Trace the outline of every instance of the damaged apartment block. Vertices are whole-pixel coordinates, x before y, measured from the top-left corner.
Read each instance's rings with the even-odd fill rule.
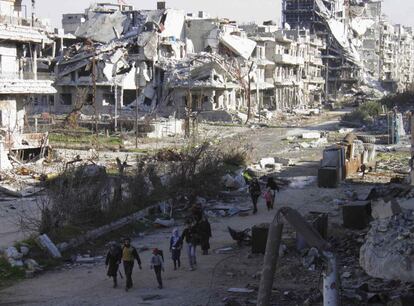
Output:
[[[331,96],[335,98],[348,92],[355,92],[360,90],[373,93],[379,97],[386,92],[402,92],[412,87],[414,73],[413,60],[413,34],[411,28],[400,25],[392,25],[382,13],[382,1],[376,0],[283,0],[283,23],[285,28],[300,29],[307,29],[313,34],[324,40],[326,47],[323,51],[326,85],[325,89],[326,97]]]
[[[49,71],[49,66],[52,60],[63,47],[64,35],[60,32],[51,30],[33,15],[31,19],[27,19],[23,13],[21,1],[0,0],[0,13],[2,21],[0,25],[0,127],[1,134],[0,147],[0,169],[4,170],[12,168],[8,158],[8,154],[20,160],[29,160],[44,154],[48,145],[47,134],[32,134],[26,132],[25,125],[26,112],[31,112],[37,104],[44,103],[47,107],[53,103],[56,90],[53,86],[53,76]]]
[[[135,10],[128,6],[110,6],[98,4],[89,8],[83,18],[72,14],[64,17],[64,25],[73,30],[74,26],[68,19],[80,21],[75,34],[82,41],[70,47],[58,60],[56,64],[58,97],[55,109],[56,113],[68,113],[78,102],[80,88],[89,88],[83,112],[92,115],[96,106],[98,115],[107,115],[117,123],[118,117],[134,119],[136,107],[141,116],[147,114],[158,114],[165,117],[175,115],[176,119],[182,119],[192,112],[209,112],[215,110],[235,110],[246,106],[248,61],[256,46],[255,42],[247,38],[245,33],[235,23],[225,19],[211,18],[201,11],[197,17],[187,16],[183,11],[164,8],[163,3],[158,4],[159,9],[151,11]]]
[[[325,46],[323,40],[305,30],[300,32],[281,29],[271,24],[258,27],[254,31],[226,18],[211,18],[206,13],[186,14],[182,11],[166,8],[165,3],[160,2],[156,10],[135,10],[131,6],[99,4],[93,5],[83,14],[68,14],[63,17],[63,26],[78,38],[78,42],[67,49],[56,61],[56,87],[58,92],[54,112],[64,114],[80,108],[84,114],[110,120],[118,130],[120,121],[146,121],[150,118],[178,122],[174,127],[191,117],[198,120],[229,121],[235,116],[244,120],[250,115],[259,113],[265,109],[280,110],[315,107],[322,103],[325,80],[323,76],[322,50]]]

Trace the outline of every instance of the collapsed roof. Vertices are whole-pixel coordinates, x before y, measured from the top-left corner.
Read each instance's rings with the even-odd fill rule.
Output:
[[[164,83],[164,87],[185,88],[191,89],[200,87],[205,88],[211,88],[220,89],[237,87],[239,85],[237,75],[237,69],[230,63],[228,59],[221,55],[208,53],[202,52],[204,53],[190,55],[186,58],[182,60],[174,61],[169,60],[160,62],[160,67],[167,72],[167,73]]]
[[[117,50],[124,50],[125,55],[128,48],[140,47],[140,50],[134,54],[142,60],[156,60],[157,57],[158,35],[165,39],[170,38],[173,40],[182,39],[185,16],[183,11],[167,9],[168,10],[142,11],[128,11],[102,12],[98,11],[91,13],[88,21],[81,25],[76,32],[77,36],[84,39],[84,42],[76,44],[70,47],[61,58],[58,59],[57,74],[58,78],[62,77],[82,68],[89,70],[91,69],[90,64],[93,58],[97,60],[116,64],[114,60]],[[132,64],[124,61],[123,70]],[[118,60],[122,60],[127,57],[118,57]]]

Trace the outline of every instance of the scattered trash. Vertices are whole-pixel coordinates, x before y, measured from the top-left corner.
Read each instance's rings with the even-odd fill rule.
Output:
[[[317,132],[310,132],[306,133],[303,133],[301,136],[302,139],[317,139],[321,138],[321,133]]]
[[[290,181],[289,188],[296,189],[301,189],[305,188],[305,187],[313,184],[317,181],[317,177],[315,176],[309,176],[307,177],[295,177],[289,178]]]
[[[243,288],[230,288],[226,291],[228,292],[237,293],[253,293],[254,291],[253,289]]]
[[[231,247],[225,247],[227,248],[223,248],[215,250],[215,253],[218,254],[229,254],[234,252],[234,249]]]
[[[142,300],[145,301],[152,301],[161,300],[164,298],[160,295],[145,295],[141,296]]]
[[[176,220],[172,219],[165,220],[157,218],[154,222],[154,225],[157,225],[163,227],[170,228],[168,227],[173,227],[175,225],[175,221]]]
[[[310,269],[313,265],[313,269],[311,270],[314,270],[314,267],[316,259],[319,258],[319,253],[317,249],[315,248],[311,248],[307,253],[305,257],[303,257],[302,262],[304,267],[308,269]]]

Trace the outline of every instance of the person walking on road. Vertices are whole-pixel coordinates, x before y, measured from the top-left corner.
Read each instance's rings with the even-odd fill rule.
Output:
[[[172,233],[172,235],[170,239],[170,250],[172,258],[174,265],[174,270],[176,270],[181,267],[181,261],[180,261],[182,245],[182,241],[181,237],[177,228],[175,228]]]
[[[126,238],[125,240],[124,238],[124,245],[122,251],[122,259],[125,273],[126,281],[126,285],[125,290],[127,291],[132,288],[133,284],[132,278],[132,274],[134,265],[134,261],[136,260],[140,269],[142,269],[141,262],[141,260],[135,247],[131,246],[131,242],[130,238]]]
[[[255,178],[250,182],[249,187],[249,191],[252,199],[253,207],[253,214],[256,214],[258,210],[257,211],[257,206],[258,200],[261,194],[261,188],[259,182],[257,178]]]
[[[273,177],[269,177],[267,180],[266,188],[270,189],[271,195],[272,193],[271,208],[273,209],[275,202],[276,196],[276,192],[280,192],[280,188],[279,187],[275,181]]]
[[[162,272],[164,272],[164,260],[161,252],[156,248],[153,251],[153,255],[152,255],[150,268],[154,270],[158,284],[158,288],[161,289],[163,288],[162,276]]]
[[[270,188],[267,188],[264,193],[263,196],[266,202],[266,205],[269,211],[274,208],[273,207],[274,198]]]
[[[108,276],[113,278],[113,288],[116,288],[118,284],[117,281],[117,277],[119,266],[121,262],[122,258],[122,250],[119,244],[112,242],[110,246],[109,250],[107,254],[105,264],[107,268],[107,274]]]
[[[192,222],[192,220],[187,218],[186,223],[186,227],[183,232],[182,234],[182,238],[181,239],[187,243],[187,252],[189,261],[190,271],[194,271],[197,264],[196,257],[196,250],[198,237],[199,233],[198,233],[196,224]]]
[[[211,226],[207,218],[207,217],[204,216],[202,220],[199,223],[199,227],[201,242],[201,248],[203,252],[202,254],[207,256],[210,248],[210,244],[209,241],[212,236],[211,227]]]

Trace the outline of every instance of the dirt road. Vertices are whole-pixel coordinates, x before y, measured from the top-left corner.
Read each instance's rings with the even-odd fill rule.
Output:
[[[154,272],[149,269],[150,251],[142,252],[143,270],[134,269],[134,288],[129,292],[125,292],[122,285],[120,289],[112,289],[112,283],[106,276],[103,262],[90,266],[80,266],[48,272],[36,278],[23,281],[9,288],[0,291],[0,305],[128,305],[177,305],[184,306],[207,305],[223,305],[223,298],[230,295],[226,292],[229,287],[244,287],[248,284],[257,286],[258,280],[251,277],[261,269],[262,256],[247,257],[249,248],[235,249],[232,254],[217,254],[213,251],[228,246],[235,247],[227,231],[227,226],[242,229],[265,222],[270,222],[274,216],[274,211],[269,213],[265,208],[265,204],[260,201],[258,214],[254,215],[212,219],[213,236],[212,243],[212,254],[207,256],[199,256],[199,265],[196,271],[189,271],[185,251],[182,255],[183,267],[178,271],[173,271],[171,261],[166,255],[166,271],[164,275],[165,289],[161,290],[157,289]],[[282,190],[277,198],[277,207],[288,206],[298,209],[302,214],[312,211],[329,212],[330,222],[340,222],[339,211],[332,199],[345,198],[346,192],[367,188],[344,184],[341,188],[332,190],[317,188],[316,181],[301,189],[289,188]],[[256,138],[251,138],[259,153],[256,157],[261,157],[284,150],[279,140],[287,134],[311,129],[322,130],[331,129],[335,121],[319,125],[321,126],[280,132],[276,136],[273,129],[255,131]],[[170,229],[156,231],[150,235],[134,239],[132,245],[162,248],[167,255]],[[284,176],[316,175],[317,164],[303,163],[284,172]],[[240,205],[251,205],[247,193],[237,199]],[[294,291],[297,284],[283,283],[276,285]],[[248,297],[239,296],[248,304]],[[307,159],[306,153],[302,158]]]
[[[135,289],[127,293],[122,288],[112,289],[112,283],[105,275],[105,267],[103,263],[92,266],[84,266],[50,272],[33,279],[26,280],[9,288],[0,291],[0,305],[123,305],[127,304],[142,305],[180,305],[185,306],[206,305],[211,296],[210,305],[220,305],[222,297],[226,295],[225,291],[231,287],[245,287],[247,283],[256,282],[249,277],[261,268],[253,264],[251,273],[247,273],[246,278],[231,278],[216,288],[215,281],[210,289],[214,266],[231,254],[213,254],[206,256],[199,255],[199,266],[197,270],[192,272],[188,269],[186,254],[182,255],[183,267],[178,271],[173,271],[171,260],[166,258],[165,289],[158,290],[153,272],[149,269],[150,251],[140,253],[143,261],[143,270],[135,269],[134,274]],[[322,211],[329,212],[331,221],[336,221],[339,216],[331,200],[342,196],[345,189],[337,190],[320,190],[314,184],[303,189],[285,189],[278,196],[278,205],[294,207],[304,214],[310,211]],[[227,231],[227,226],[241,229],[272,220],[274,213],[268,213],[265,209],[265,204],[261,201],[258,215],[243,217],[223,218],[212,220],[213,233],[212,250],[234,245]],[[132,240],[135,246],[159,247],[167,252],[170,230],[160,230],[150,235]],[[149,295],[160,295],[160,300],[146,302],[142,299]],[[249,205],[247,194],[242,204]],[[223,272],[226,266],[224,262],[219,272]],[[248,250],[238,251],[247,254]]]

